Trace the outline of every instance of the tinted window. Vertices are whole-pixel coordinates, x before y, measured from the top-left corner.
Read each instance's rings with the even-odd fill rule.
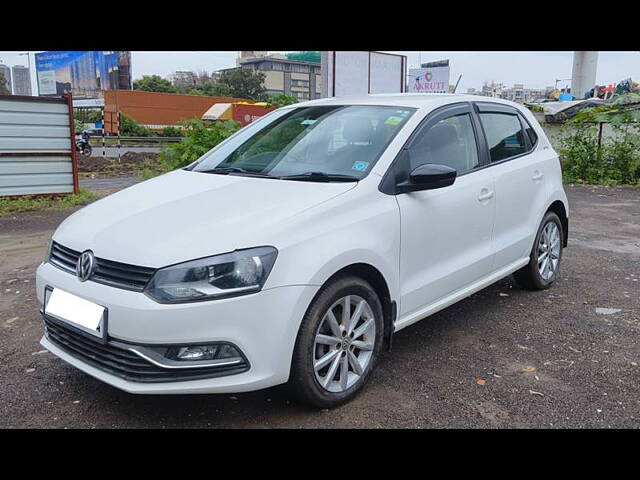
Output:
[[[450,117],[440,121],[419,135],[412,145],[410,152],[410,171],[422,164],[429,163],[447,165],[457,170],[458,175],[465,173],[478,165],[478,152],[474,133],[469,113]]]
[[[533,146],[536,144],[538,137],[535,131],[526,119],[522,118],[521,119],[525,128],[525,130],[530,140],[531,145]]]
[[[480,113],[480,117],[482,122],[487,139],[491,158],[493,162],[505,159],[526,152],[526,147],[524,135],[521,124],[516,114],[496,113],[492,112],[490,113]]]

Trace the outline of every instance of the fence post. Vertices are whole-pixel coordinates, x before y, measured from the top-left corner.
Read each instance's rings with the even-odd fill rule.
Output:
[[[102,115],[102,150],[103,160],[106,161],[106,157],[105,138],[106,125],[105,120],[105,107],[104,104],[101,111]]]
[[[72,93],[64,94],[68,105],[69,119],[70,128],[71,146],[72,176],[73,174],[73,193],[78,195],[79,191],[78,168],[76,146],[74,116],[73,106],[73,102]]]
[[[120,138],[120,111],[117,112],[117,116],[116,118],[117,138],[117,148],[118,162],[120,163],[121,159],[120,154],[121,156],[120,145],[121,147]]]

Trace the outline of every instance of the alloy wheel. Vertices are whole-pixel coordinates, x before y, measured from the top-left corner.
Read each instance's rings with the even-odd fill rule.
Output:
[[[540,275],[544,281],[548,282],[553,278],[557,271],[560,259],[561,247],[560,231],[555,222],[548,222],[544,227],[538,243],[538,254],[537,258],[538,268]]]
[[[372,358],[375,344],[376,332],[376,323],[372,308],[367,301],[356,295],[348,295],[337,300],[325,313],[316,333],[314,344],[312,361],[316,379],[324,389],[335,393],[344,392],[356,383],[363,375]]]

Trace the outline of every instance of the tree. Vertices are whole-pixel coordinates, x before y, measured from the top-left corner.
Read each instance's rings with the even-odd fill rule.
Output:
[[[289,105],[297,103],[298,101],[296,97],[286,95],[282,94],[273,94],[268,97],[267,101],[269,104],[278,108]]]
[[[7,85],[7,81],[3,73],[0,73],[0,94],[5,95],[11,95],[11,93],[8,88]]]
[[[145,75],[140,79],[134,81],[133,85],[133,89],[135,90],[151,92],[176,93],[177,91],[176,87],[171,84],[171,82],[157,75]]]
[[[264,86],[265,74],[261,72],[254,72],[253,70],[242,68],[237,68],[224,71],[220,76],[219,80],[213,85],[218,85],[216,88],[220,91],[227,91],[230,96],[248,99],[255,101],[262,101],[266,100],[266,91]]]
[[[159,158],[161,166],[165,172],[186,166],[193,162],[199,158],[222,141],[227,138],[241,128],[240,123],[232,121],[217,121],[212,124],[207,125],[200,120],[194,119],[187,119],[180,122],[183,138],[181,142],[172,144],[160,153]]]

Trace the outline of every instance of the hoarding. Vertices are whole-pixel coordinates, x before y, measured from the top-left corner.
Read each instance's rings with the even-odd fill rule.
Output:
[[[414,93],[448,93],[450,72],[448,59],[441,61],[423,64],[420,68],[410,69],[408,77],[408,91]]]
[[[106,90],[124,89],[131,90],[130,59],[130,52],[126,51],[57,51],[39,53],[35,54],[36,62],[36,71],[40,96],[59,96],[69,92],[78,98],[94,98],[101,97]]]
[[[375,93],[402,93],[405,89],[406,63],[406,56],[368,51],[330,51],[321,53],[322,82],[322,96],[327,97],[334,97]]]

